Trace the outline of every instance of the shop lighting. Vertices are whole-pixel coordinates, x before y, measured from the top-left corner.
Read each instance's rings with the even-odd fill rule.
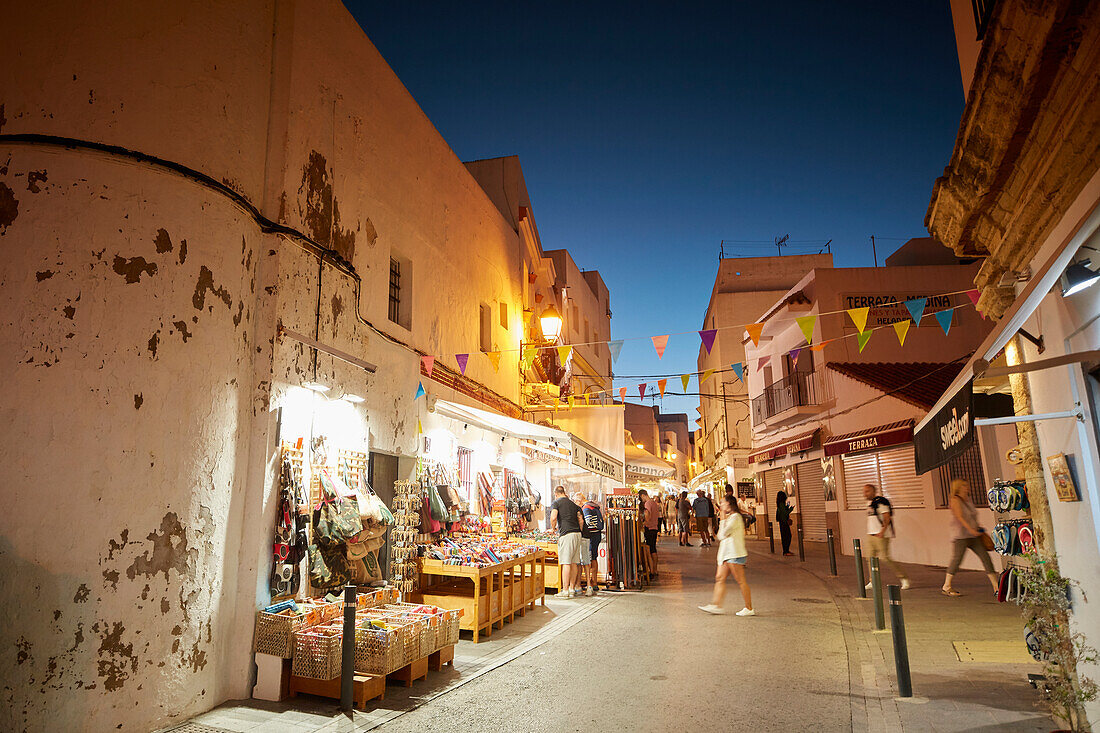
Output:
[[[540,319],[541,329],[544,337],[551,341],[556,341],[560,335],[562,328],[562,318],[552,304],[542,313]]]
[[[636,443],[636,448],[640,449],[644,449],[644,444],[640,443]]]
[[[1069,296],[1084,290],[1097,282],[1100,278],[1100,272],[1095,272],[1088,269],[1087,265],[1091,264],[1091,260],[1087,259],[1071,264],[1065,272],[1064,277],[1063,296]]]
[[[677,454],[675,452],[671,452],[669,455],[669,457],[671,460],[675,460],[677,458]]]
[[[356,404],[364,402],[366,399],[356,394],[348,393],[344,395],[340,398],[350,403]]]
[[[310,381],[302,384],[304,388],[320,393],[328,392],[331,389],[327,386],[317,382]]]

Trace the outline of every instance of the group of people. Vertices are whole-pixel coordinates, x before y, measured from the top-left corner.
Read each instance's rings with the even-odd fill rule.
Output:
[[[558,597],[568,599],[582,596],[581,584],[584,580],[587,587],[584,593],[588,596],[597,596],[597,569],[598,552],[604,529],[604,519],[598,502],[577,491],[571,499],[563,486],[557,486],[554,491],[555,497],[551,506],[550,526],[558,532],[558,560],[561,576],[561,585]]]
[[[683,490],[678,497],[674,494],[670,494],[665,497],[662,507],[654,506],[659,515],[658,522],[665,534],[670,536],[676,533],[680,546],[693,546],[690,539],[694,533],[698,533],[703,547],[711,546],[718,530],[719,522],[719,512],[712,497],[700,488],[693,496]]]

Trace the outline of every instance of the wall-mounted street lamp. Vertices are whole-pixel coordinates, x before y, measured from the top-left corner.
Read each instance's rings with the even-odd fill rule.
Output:
[[[540,315],[540,323],[543,337],[552,342],[557,340],[561,333],[562,327],[562,318],[552,304]]]

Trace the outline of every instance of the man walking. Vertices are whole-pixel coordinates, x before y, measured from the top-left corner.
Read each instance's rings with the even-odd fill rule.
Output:
[[[712,516],[711,507],[712,506],[703,489],[698,489],[697,496],[692,503],[692,507],[694,511],[696,528],[700,535],[702,547],[710,547],[711,541],[710,525]]]
[[[888,499],[879,495],[877,487],[873,484],[865,484],[864,489],[865,498],[869,501],[868,510],[868,538],[869,558],[876,557],[890,566],[900,579],[900,586],[902,590],[908,589],[910,584],[904,570],[890,557],[890,540],[896,536],[892,516],[892,507]],[[872,583],[868,582],[865,588],[872,589]]]
[[[567,599],[580,595],[580,570],[582,537],[580,530],[582,520],[580,508],[568,498],[565,488],[559,485],[555,490],[555,500],[552,505],[550,527],[558,530],[558,559],[561,575],[561,597]]]
[[[644,518],[644,535],[651,572],[655,575],[657,571],[657,540],[659,532],[659,525],[660,509],[656,501],[648,495],[647,491],[643,489],[639,491],[639,497],[643,500]]]
[[[682,491],[676,503],[677,513],[677,526],[679,537],[679,542],[681,546],[693,546],[690,542],[691,503],[688,500],[688,495],[686,491]]]

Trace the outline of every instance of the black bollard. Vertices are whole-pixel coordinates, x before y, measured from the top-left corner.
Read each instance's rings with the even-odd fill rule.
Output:
[[[827,529],[827,534],[828,554],[830,566],[830,573],[833,577],[838,575],[835,552],[833,531],[831,529]]]
[[[853,540],[856,569],[856,577],[858,588],[859,598],[866,598],[865,580],[860,540],[857,538]]]
[[[797,528],[798,550],[800,561],[804,562],[805,561],[803,525],[800,513]]]
[[[901,602],[901,590],[899,585],[890,585],[888,588],[896,672],[899,692],[899,697],[907,698],[913,696],[902,607]]]
[[[876,556],[869,559],[874,604],[875,608],[875,629],[881,631],[885,629],[885,622],[879,560]]]
[[[770,520],[769,520],[766,526],[767,536],[768,536],[770,553],[773,554],[775,553],[775,548],[773,526]]]
[[[344,587],[344,615],[342,637],[341,686],[341,710],[349,713],[353,711],[355,634],[356,586],[349,584]]]

